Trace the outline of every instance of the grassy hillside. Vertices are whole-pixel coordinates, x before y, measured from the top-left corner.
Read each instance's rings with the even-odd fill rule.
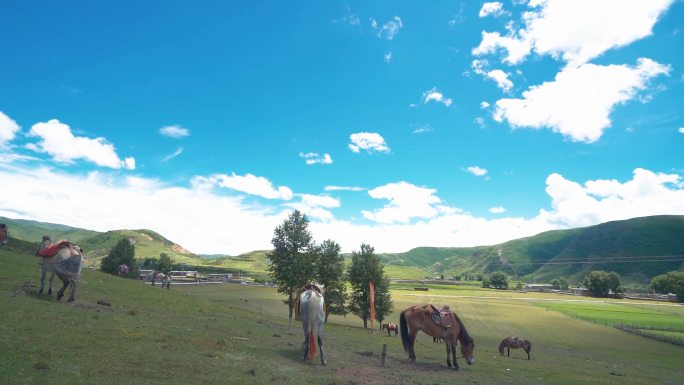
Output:
[[[644,282],[657,275],[684,267],[684,216],[654,216],[621,221],[615,221],[584,228],[545,232],[531,237],[510,241],[499,245],[467,248],[440,248],[420,247],[405,253],[381,255],[387,264],[399,266],[416,266],[434,274],[443,271],[446,276],[467,272],[489,272],[501,270],[525,280],[549,281],[554,278],[568,277],[572,280],[579,280],[592,270],[606,270],[617,271],[627,282]]]
[[[55,239],[67,239],[76,242],[80,241],[98,234],[98,232],[94,231],[77,228],[64,225],[17,219],[12,219],[4,217],[0,217],[0,223],[5,223],[8,227],[8,231],[10,236],[17,239],[36,243],[40,241],[44,235],[49,235]]]
[[[7,247],[0,247],[0,340],[0,383],[4,385],[101,384],[146,384],[150,385],[223,384],[454,384],[647,384],[677,383],[684,375],[681,364],[684,354],[683,348],[633,335],[536,306],[524,298],[536,295],[508,293],[502,299],[501,292],[474,288],[431,286],[429,292],[418,293],[407,290],[393,290],[394,312],[389,319],[396,323],[399,311],[415,303],[448,303],[457,311],[476,342],[475,364],[467,367],[460,358],[462,369],[458,372],[445,368],[445,345],[435,345],[430,337],[419,333],[416,348],[418,364],[410,364],[402,348],[400,338],[362,329],[359,318],[334,316],[325,327],[323,339],[328,366],[299,361],[302,338],[300,324],[294,322],[291,332],[287,328],[287,309],[274,288],[239,285],[177,285],[168,290],[84,269],[75,304],[66,304],[37,293],[38,268],[31,243],[12,240]],[[533,341],[532,360],[528,361],[520,351],[512,351],[510,358],[498,356],[497,347],[501,338],[510,334],[523,336]],[[380,367],[382,344],[387,344],[387,364]],[[563,301],[563,297],[550,295],[543,299]],[[99,300],[107,300],[112,306],[98,305]]]

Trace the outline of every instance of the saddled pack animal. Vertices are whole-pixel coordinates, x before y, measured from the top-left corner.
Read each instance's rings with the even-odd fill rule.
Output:
[[[451,368],[451,356],[453,356],[453,361],[454,369],[459,370],[456,354],[456,349],[457,341],[461,343],[461,352],[467,363],[471,366],[474,362],[474,340],[468,333],[460,318],[446,306],[439,310],[430,304],[423,305],[415,305],[408,308],[401,312],[400,317],[400,331],[404,350],[408,351],[410,361],[415,363],[416,357],[414,348],[417,335],[420,330],[433,337],[444,338],[446,347],[447,366]]]
[[[387,330],[388,334],[388,336],[390,336],[392,331],[393,331],[395,336],[397,336],[399,331],[398,325],[397,325],[394,323],[385,323],[387,324],[382,324],[381,329],[382,330]]]
[[[515,336],[508,336],[502,340],[499,346],[500,355],[503,356],[504,348],[507,349],[507,356],[510,357],[510,349],[516,349],[523,348],[527,355],[530,361],[531,342],[522,338]]]
[[[62,241],[55,244],[50,236],[44,235],[38,249],[35,254],[42,258],[41,263],[41,285],[39,290],[39,294],[43,293],[45,279],[48,271],[53,273],[50,279],[48,294],[52,294],[52,281],[55,274],[59,277],[63,284],[57,295],[58,301],[62,298],[67,286],[72,285],[68,302],[72,302],[75,298],[76,288],[79,280],[84,258],[81,247],[67,241]]]

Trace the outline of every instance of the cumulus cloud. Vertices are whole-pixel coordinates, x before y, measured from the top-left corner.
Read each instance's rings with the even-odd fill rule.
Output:
[[[474,175],[479,176],[483,176],[487,174],[489,172],[485,169],[477,166],[471,166],[466,168],[466,171]]]
[[[493,214],[501,214],[505,212],[507,210],[503,207],[501,206],[497,206],[489,209],[488,211]]]
[[[636,66],[620,65],[603,66],[592,64],[586,64],[579,67],[567,67],[556,75],[555,80],[531,87],[523,93],[523,99],[501,99],[496,102],[496,109],[493,115],[494,119],[500,122],[506,120],[513,127],[548,128],[565,136],[572,140],[590,143],[599,139],[605,129],[611,125],[609,116],[615,106],[622,104],[636,97],[638,91],[643,90],[651,79],[662,74],[668,74],[671,68],[646,58],[639,58]]]
[[[389,64],[391,62],[392,58],[392,53],[391,51],[384,54],[384,61]]]
[[[99,137],[94,139],[83,137],[74,136],[69,126],[56,119],[52,119],[47,122],[41,122],[34,124],[28,134],[31,137],[38,137],[42,140],[37,143],[29,143],[26,147],[31,150],[42,153],[47,153],[57,162],[67,164],[73,164],[76,159],[83,159],[101,166],[116,169],[125,168],[131,170],[135,169],[135,159],[130,156],[121,161],[116,152],[115,147],[103,138]]]
[[[524,28],[517,30],[509,26],[507,35],[503,36],[498,32],[482,32],[482,40],[479,46],[473,49],[473,54],[478,55],[492,53],[502,49],[508,53],[504,60],[512,65],[521,62],[532,50],[541,55],[549,55],[563,60],[570,66],[579,66],[611,49],[625,46],[635,41],[651,35],[653,26],[670,6],[674,0],[655,0],[651,1],[631,0],[603,0],[598,2],[590,0],[533,0],[528,3],[529,11],[523,13]]]
[[[7,115],[0,111],[0,149],[6,147],[9,142],[14,139],[15,135],[20,129],[19,125]]]
[[[264,177],[256,176],[252,174],[238,175],[232,172],[232,175],[220,174],[213,175],[209,177],[197,177],[194,181],[194,185],[208,187],[217,186],[234,190],[268,199],[290,200],[293,196],[292,190],[285,186],[274,187],[271,181]]]
[[[301,211],[301,212],[314,219],[325,221],[329,221],[333,219],[333,213],[328,209],[340,207],[340,203],[339,199],[326,195],[298,194],[296,195],[301,199],[297,202],[295,202],[284,204],[284,206]]]
[[[368,191],[369,196],[375,199],[382,199],[390,201],[384,207],[371,211],[363,210],[362,215],[371,221],[383,223],[407,223],[413,218],[431,218],[436,216],[439,212],[435,205],[442,201],[435,195],[436,190],[417,186],[403,181],[396,183],[390,183],[383,186],[377,187]]]
[[[160,134],[168,137],[175,138],[181,138],[189,136],[190,132],[189,130],[178,125],[173,125],[171,126],[165,126],[159,129]]]
[[[479,12],[479,17],[486,17],[490,15],[496,17],[502,16],[507,13],[503,8],[503,4],[499,2],[484,2]]]
[[[383,137],[379,133],[365,132],[358,133],[350,134],[351,143],[347,145],[352,152],[359,153],[362,149],[369,153],[376,152],[381,152],[388,153],[390,150]]]
[[[483,100],[480,104],[480,108],[483,109],[485,109],[489,107],[491,105],[488,102],[484,101]]]
[[[503,71],[499,69],[491,70],[489,71],[485,69],[488,65],[487,60],[476,60],[471,63],[471,67],[475,73],[484,77],[488,79],[494,80],[499,88],[505,92],[509,92],[513,86],[512,81],[508,77],[510,74]],[[489,106],[488,102],[486,106]]]
[[[371,27],[377,31],[378,38],[383,38],[387,40],[393,40],[403,27],[403,23],[400,17],[394,16],[391,20],[381,26],[380,27],[378,23],[375,19],[371,19]]]
[[[453,103],[452,99],[444,96],[444,94],[439,91],[434,86],[433,88],[424,92],[421,99],[422,103],[425,104],[432,101],[443,104],[448,107]]]
[[[332,164],[333,162],[331,156],[327,153],[320,155],[317,153],[309,152],[311,153],[306,153],[300,152],[299,157],[304,159],[307,165],[322,164]]]
[[[679,128],[678,132],[684,134],[684,127],[680,127],[682,128]]]

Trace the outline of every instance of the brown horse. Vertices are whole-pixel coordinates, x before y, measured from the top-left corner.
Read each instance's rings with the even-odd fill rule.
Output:
[[[391,336],[391,331],[394,331],[396,337],[398,334],[398,327],[396,324],[392,323],[388,323],[386,324],[382,324],[381,330],[385,330],[386,329],[388,333],[388,336]]]
[[[530,360],[531,342],[522,338],[518,337],[508,336],[502,340],[499,346],[499,351],[501,356],[503,356],[504,348],[507,348],[508,357],[510,357],[510,350],[511,348],[515,349],[522,348],[524,349],[528,356],[528,360]]]
[[[443,326],[435,321],[432,316],[436,309],[429,305],[415,305],[408,308],[401,312],[400,317],[400,330],[403,344],[405,351],[408,351],[410,361],[415,363],[416,357],[414,348],[417,335],[420,330],[429,335],[435,337],[444,338],[446,343],[447,361],[447,366],[451,367],[451,354],[453,357],[454,369],[459,370],[456,354],[456,350],[457,340],[461,342],[461,352],[468,365],[474,364],[474,341],[469,335],[465,327],[462,322],[456,314],[450,311],[444,322],[448,327]],[[448,307],[444,307],[443,310],[448,310]],[[439,317],[439,311],[436,316]]]

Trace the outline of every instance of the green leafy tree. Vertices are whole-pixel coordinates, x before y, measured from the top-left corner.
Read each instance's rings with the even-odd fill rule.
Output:
[[[554,279],[551,281],[551,285],[552,285],[554,289],[561,290],[567,290],[569,286],[569,282],[564,278],[559,278],[561,279]]]
[[[294,298],[298,290],[316,277],[316,256],[311,234],[308,228],[309,221],[307,217],[296,209],[282,224],[276,227],[272,240],[273,249],[267,256],[270,263],[269,271],[278,286],[278,292],[286,295],[289,312],[289,327],[291,326],[294,304]]]
[[[144,259],[141,267],[145,269],[156,270],[159,263],[159,259],[155,258],[147,257]]]
[[[353,250],[352,257],[352,261],[347,274],[352,290],[349,306],[349,311],[362,319],[364,324],[364,328],[367,328],[367,323],[370,318],[369,282],[373,282],[375,286],[375,307],[376,319],[381,323],[387,315],[391,313],[392,305],[391,297],[389,291],[389,280],[384,271],[384,266],[380,261],[380,257],[374,253],[374,248],[366,244],[362,244],[359,252]]]
[[[165,274],[168,274],[172,269],[173,264],[173,260],[165,253],[161,253],[156,268],[156,270],[160,271]]]
[[[611,293],[609,292],[617,293],[620,288],[620,278],[618,274],[614,272],[596,271],[592,271],[584,280],[584,285],[594,297],[606,297]]]
[[[651,288],[657,292],[665,294],[672,293],[676,294],[680,301],[684,301],[684,272],[678,271],[672,271],[665,274],[654,277],[651,282]]]
[[[327,322],[329,314],[334,314],[343,315],[347,313],[345,304],[348,298],[344,278],[344,257],[340,255],[341,246],[333,240],[326,240],[321,244],[316,246],[316,253],[318,257],[316,261],[316,267],[318,274],[318,283],[323,284],[325,288],[325,301],[326,305],[325,322]]]
[[[119,265],[124,264],[128,265],[131,270],[136,269],[135,260],[135,247],[127,238],[122,239],[113,247],[105,258],[101,262],[100,268],[103,272],[111,274],[117,274],[118,272]]]
[[[498,289],[508,289],[509,285],[508,277],[505,273],[501,271],[497,271],[489,275],[488,280],[488,286]]]

